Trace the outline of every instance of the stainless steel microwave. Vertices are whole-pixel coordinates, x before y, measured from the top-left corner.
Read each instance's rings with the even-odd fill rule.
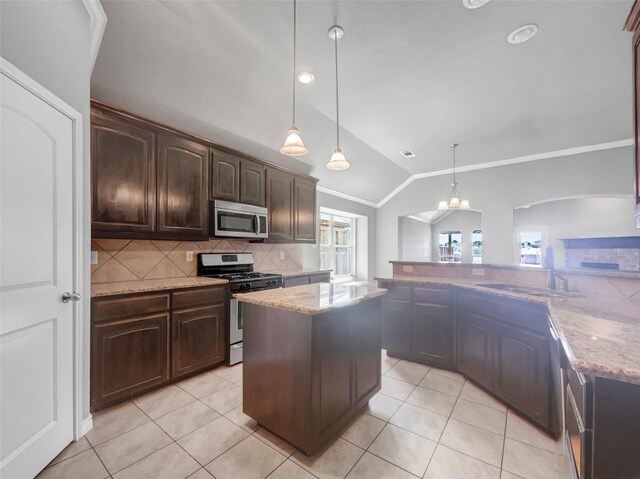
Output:
[[[217,200],[213,203],[213,216],[214,236],[219,237],[252,238],[268,238],[268,212],[267,208],[244,204]]]

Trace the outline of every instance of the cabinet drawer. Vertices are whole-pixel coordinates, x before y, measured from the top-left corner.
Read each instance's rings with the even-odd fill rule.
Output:
[[[219,287],[205,288],[201,288],[182,291],[177,291],[172,293],[172,304],[174,309],[184,308],[202,305],[225,303],[227,295],[227,286],[221,286]]]
[[[414,303],[425,303],[430,304],[445,305],[447,306],[451,304],[452,296],[451,290],[447,288],[427,287],[421,287],[413,287],[413,299]]]
[[[565,392],[565,411],[566,431],[569,441],[569,453],[573,461],[572,461],[576,469],[576,475],[578,479],[585,479],[590,477],[589,470],[590,469],[591,431],[586,428],[580,416],[576,402],[569,385]]]
[[[322,273],[324,274],[311,275],[309,276],[309,280],[310,284],[319,283],[326,283],[330,282],[330,273]]]
[[[111,320],[124,318],[135,315],[144,315],[169,310],[169,294],[155,294],[151,295],[145,295],[125,297],[119,297],[111,299],[93,299],[93,312],[92,317],[94,323]]]
[[[291,287],[310,284],[309,276],[301,276],[297,277],[292,277],[284,278],[284,288]]]
[[[574,370],[570,366],[567,370],[568,385],[575,400],[575,404],[577,408],[577,412],[586,428],[591,428],[591,382],[581,373]]]
[[[496,319],[511,324],[545,334],[547,334],[547,315],[544,306],[513,299],[498,297],[487,294],[463,292],[459,294],[457,304],[459,308],[482,314],[491,318]]]
[[[412,286],[399,286],[391,284],[388,291],[386,295],[386,299],[394,299],[404,301],[411,301],[412,293]]]

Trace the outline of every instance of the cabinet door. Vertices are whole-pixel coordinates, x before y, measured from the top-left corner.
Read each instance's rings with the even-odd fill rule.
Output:
[[[407,358],[411,358],[411,336],[412,332],[411,303],[407,301],[402,301],[386,299],[383,302],[383,347],[387,350],[390,355]]]
[[[316,185],[314,181],[300,178],[294,178],[294,235],[296,242],[302,242],[315,243],[316,239]]]
[[[382,317],[380,307],[380,301],[368,301],[366,308],[361,313],[352,315],[353,324],[352,329],[353,336],[352,344],[354,372],[353,376],[354,404],[356,405],[369,395],[380,390],[381,368],[380,354],[382,333]]]
[[[147,389],[165,382],[169,379],[169,342],[168,338],[169,320],[169,312],[97,324],[92,326],[91,397],[92,410],[128,397]]]
[[[269,240],[293,242],[294,238],[294,229],[293,225],[294,209],[294,179],[292,175],[282,171],[270,168],[267,168],[266,174],[267,182],[266,192],[267,194],[267,203],[269,211]]]
[[[240,201],[240,166],[241,162],[240,158],[226,153],[215,150],[211,150],[211,155],[210,198],[235,202]]]
[[[222,305],[217,305],[172,312],[172,377],[177,377],[225,361],[225,340],[226,308]]]
[[[493,367],[492,338],[495,327],[494,323],[477,314],[467,311],[460,311],[457,320],[457,368],[468,376],[489,389],[493,389]]]
[[[158,232],[171,234],[176,237],[208,237],[208,161],[209,149],[205,146],[180,137],[163,135],[158,137]]]
[[[240,202],[258,206],[265,206],[265,168],[262,164],[248,160],[242,159],[240,166]]]
[[[507,402],[543,426],[549,428],[549,414],[550,390],[549,386],[550,356],[548,338],[524,330],[503,326],[496,328],[495,357],[495,393]]]
[[[98,110],[91,110],[91,162],[92,224],[93,236],[100,236],[100,232],[106,231],[124,233],[152,233],[155,229],[156,195],[155,162],[155,134],[135,122],[108,115]]]
[[[413,354],[418,361],[445,368],[451,368],[453,364],[453,320],[450,307],[441,305],[414,303],[413,308]]]
[[[634,81],[635,103],[635,154],[636,176],[636,224],[637,228],[640,228],[640,30],[636,30],[633,39],[634,63]]]

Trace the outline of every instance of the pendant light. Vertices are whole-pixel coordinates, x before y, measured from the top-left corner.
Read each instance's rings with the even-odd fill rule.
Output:
[[[344,170],[350,167],[349,163],[346,159],[340,147],[339,136],[339,110],[338,67],[338,41],[344,34],[343,27],[335,25],[328,30],[328,35],[334,42],[335,49],[336,85],[336,147],[326,167],[331,170]]]
[[[292,125],[284,144],[280,149],[280,153],[290,156],[301,156],[308,153],[308,149],[304,144],[301,138],[298,130],[295,124],[296,104],[295,100],[296,88],[296,29],[297,23],[296,0],[294,0],[293,3],[293,71],[293,117]]]
[[[470,209],[470,202],[466,199],[462,199],[460,195],[457,190],[457,185],[455,173],[455,156],[456,148],[459,144],[453,144],[449,146],[451,146],[453,154],[453,177],[451,194],[449,198],[445,200],[440,201],[438,206],[438,210],[459,209]]]

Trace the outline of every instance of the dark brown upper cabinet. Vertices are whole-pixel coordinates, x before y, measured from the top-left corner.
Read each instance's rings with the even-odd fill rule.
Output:
[[[91,110],[91,160],[92,182],[92,228],[95,237],[97,232],[150,233],[155,231],[156,223],[155,133],[150,129],[131,121],[109,116],[98,110]]]
[[[265,198],[265,169],[264,165],[250,160],[242,159],[240,165],[240,202],[247,204],[264,207],[266,203]]]
[[[208,169],[209,147],[174,135],[159,135],[158,140],[158,232],[176,235],[208,237]]]
[[[92,237],[100,238],[203,240],[209,237],[211,200],[222,200],[266,207],[270,210],[269,241],[284,243],[316,243],[316,186],[313,178],[266,165],[262,161],[194,136],[92,100],[91,119]]]
[[[293,242],[294,238],[294,178],[292,174],[271,168],[267,168],[266,175],[266,183],[267,205],[269,212],[269,240],[276,242]]]
[[[316,181],[296,177],[294,180],[294,238],[296,242],[302,242],[315,243],[316,239]]]
[[[241,159],[230,154],[212,149],[211,152],[211,181],[210,186],[211,190],[210,195],[212,200],[216,199],[234,202],[240,202],[240,170]]]

